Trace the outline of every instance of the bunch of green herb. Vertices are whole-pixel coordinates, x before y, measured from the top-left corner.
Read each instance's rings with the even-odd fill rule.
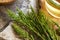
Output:
[[[12,26],[19,36],[25,40],[34,40],[33,36],[31,35],[29,35],[29,33],[20,27],[15,23],[14,22]]]
[[[24,38],[27,38],[27,40],[35,40],[35,38],[33,34],[35,34],[37,36],[35,37],[41,38],[36,40],[59,40],[58,37],[57,33],[56,35],[56,31],[57,30],[53,29],[54,24],[55,25],[59,27],[58,24],[49,19],[47,19],[49,18],[45,16],[43,11],[40,10],[39,13],[36,13],[31,6],[31,12],[29,12],[25,15],[21,10],[17,9],[18,13],[18,15],[17,15],[13,12],[10,10],[8,10],[8,14],[11,18],[12,19],[17,23],[19,23],[19,25],[15,24],[12,25],[14,30],[15,30],[15,32]],[[30,36],[29,32],[28,32],[25,30],[19,27],[20,24],[22,24],[26,26],[27,29],[28,27],[28,30],[32,31],[33,35],[32,33]],[[31,35],[32,35],[32,36],[31,37]]]

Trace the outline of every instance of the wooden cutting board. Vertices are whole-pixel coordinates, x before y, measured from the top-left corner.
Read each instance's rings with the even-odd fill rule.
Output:
[[[45,5],[45,0],[40,0],[41,4],[41,9],[45,12],[46,16],[51,18],[54,22],[55,21],[60,24],[60,19],[58,18],[56,18],[50,15],[47,11]]]

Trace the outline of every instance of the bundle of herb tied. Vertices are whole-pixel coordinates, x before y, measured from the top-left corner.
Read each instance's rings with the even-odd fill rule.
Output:
[[[25,40],[60,40],[58,35],[57,35],[56,31],[53,27],[55,24],[58,28],[59,29],[60,29],[59,25],[55,22],[50,19],[47,19],[49,18],[45,16],[44,12],[40,10],[39,13],[36,13],[31,6],[31,12],[27,12],[27,14],[24,14],[21,10],[17,9],[18,13],[18,15],[17,15],[13,12],[10,10],[8,10],[8,14],[9,16],[14,22],[12,25],[12,27],[14,30],[19,36],[19,37],[24,39]],[[25,28],[22,28],[23,25]]]

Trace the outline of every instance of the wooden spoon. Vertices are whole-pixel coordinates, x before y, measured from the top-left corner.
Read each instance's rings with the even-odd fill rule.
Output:
[[[0,0],[0,5],[5,5],[13,3],[15,0]]]
[[[60,3],[60,0],[56,0],[56,1]]]

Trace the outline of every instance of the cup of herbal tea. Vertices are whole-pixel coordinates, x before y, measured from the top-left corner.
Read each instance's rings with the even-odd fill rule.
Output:
[[[60,0],[45,0],[45,5],[46,9],[50,15],[51,15],[56,18],[60,18]]]

